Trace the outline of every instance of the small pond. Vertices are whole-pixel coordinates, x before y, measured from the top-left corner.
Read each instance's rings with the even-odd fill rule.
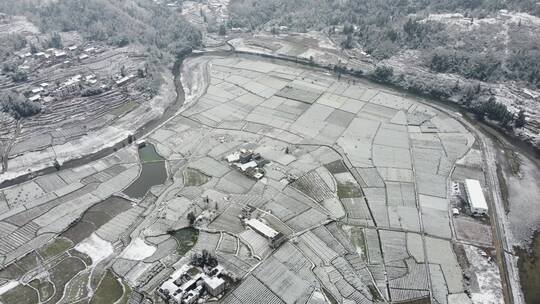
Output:
[[[164,159],[157,153],[154,146],[147,142],[146,145],[139,148],[138,152],[140,161],[142,166],[142,170],[140,176],[128,187],[123,192],[123,193],[133,198],[142,198],[152,186],[163,184],[167,178],[167,173]]]
[[[178,244],[177,249],[178,254],[184,256],[196,243],[198,238],[199,232],[197,229],[191,227],[187,228],[180,229],[170,233],[174,237]]]

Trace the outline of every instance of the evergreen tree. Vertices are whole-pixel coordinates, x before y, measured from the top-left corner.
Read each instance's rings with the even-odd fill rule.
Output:
[[[524,110],[522,108],[519,112],[514,124],[516,128],[523,128],[526,124],[526,115]]]

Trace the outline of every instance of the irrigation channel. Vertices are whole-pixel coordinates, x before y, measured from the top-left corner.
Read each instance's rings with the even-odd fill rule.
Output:
[[[504,150],[511,150],[530,160],[536,169],[540,171],[540,151],[514,137],[508,135],[484,122],[480,122],[462,107],[454,103],[435,100],[425,96],[420,96],[391,85],[375,83],[364,77],[345,76],[362,81],[368,81],[371,85],[394,90],[401,94],[425,103],[430,103],[457,113],[470,123],[480,132],[493,140],[495,146],[498,160],[509,156],[502,156]],[[516,248],[516,252],[520,259],[519,266],[523,290],[527,304],[533,304],[540,303],[540,254],[540,231],[535,231],[533,240],[527,248]],[[147,144],[147,146],[139,150],[139,155],[143,168],[141,174],[137,180],[124,191],[126,195],[138,198],[143,197],[148,190],[154,185],[162,184],[167,177],[165,162],[156,152],[152,144]],[[185,95],[181,80],[181,71],[184,58],[179,58],[175,63],[172,71],[175,77],[175,84],[177,96],[175,101],[169,106],[161,117],[152,121],[133,133],[135,138],[141,138],[153,131],[163,123],[175,116],[183,106],[185,99]],[[237,56],[244,57],[292,66],[298,66],[324,72],[333,72],[329,68],[313,65],[300,59],[243,53],[231,50],[229,51],[214,51],[204,52],[188,55],[190,57],[210,55],[217,56]],[[77,167],[102,158],[113,153],[127,144],[125,140],[110,147],[90,155],[64,163],[61,168],[70,168]],[[179,251],[188,250],[197,239],[197,234],[183,229],[173,233],[179,244]],[[51,167],[4,182],[0,185],[0,189],[29,180],[37,176],[47,174],[56,171],[55,167]],[[503,190],[507,188],[506,181],[499,177],[499,182]],[[508,211],[512,209],[506,197],[502,197]],[[540,207],[540,203],[536,202],[537,206],[529,206],[533,208]]]

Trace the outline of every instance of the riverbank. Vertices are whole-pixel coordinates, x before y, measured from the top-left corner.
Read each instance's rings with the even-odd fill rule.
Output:
[[[526,249],[518,248],[516,251],[519,257],[519,261],[518,264],[521,276],[521,282],[524,293],[525,302],[528,304],[540,303],[540,231],[536,231],[531,243],[531,245],[528,250]]]

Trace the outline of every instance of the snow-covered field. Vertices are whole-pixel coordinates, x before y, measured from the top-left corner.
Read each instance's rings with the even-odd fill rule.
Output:
[[[111,243],[104,240],[94,233],[92,233],[89,237],[74,247],[78,251],[87,254],[92,260],[94,266],[98,264],[101,261],[112,255],[114,250]]]
[[[146,258],[151,256],[156,251],[156,247],[146,244],[143,239],[137,238],[131,242],[125,250],[121,253],[120,257],[130,260],[142,260]]]
[[[471,299],[474,304],[504,304],[504,298],[502,292],[501,280],[499,270],[496,263],[487,257],[482,255],[482,250],[469,245],[463,245],[470,265],[470,270],[474,277],[471,280],[475,279],[478,287],[471,290]]]

